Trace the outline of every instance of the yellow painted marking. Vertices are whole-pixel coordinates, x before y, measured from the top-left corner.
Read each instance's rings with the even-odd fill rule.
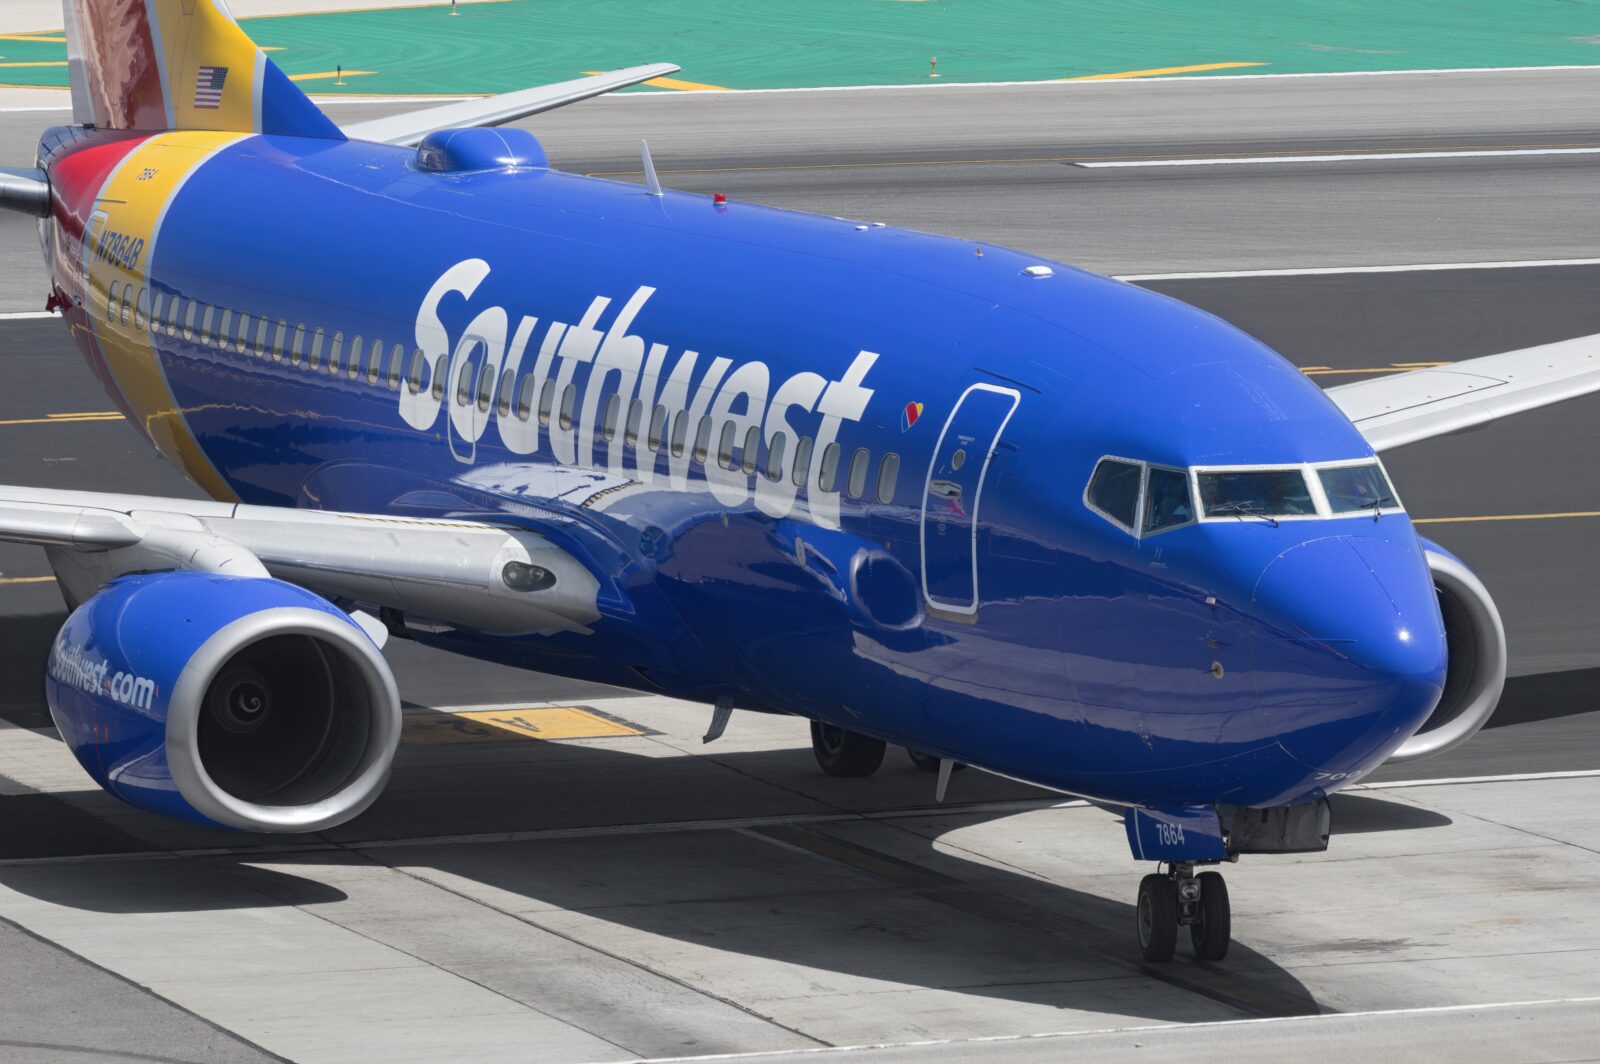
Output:
[[[6,62],[0,63],[0,68],[29,68],[52,67],[64,67],[68,66],[68,61],[38,61],[36,62]]]
[[[0,585],[17,585],[47,583],[54,583],[56,578],[53,576],[36,576],[32,577],[0,577]]]
[[[0,421],[0,426],[47,424],[70,424],[95,421],[123,420],[123,415],[119,412],[104,412],[102,413],[67,414],[53,414],[38,418],[16,419]]]
[[[1313,366],[1301,367],[1301,371],[1308,376],[1335,375],[1388,374],[1414,372],[1420,369],[1452,365],[1452,362],[1428,362],[1424,363],[1395,363],[1385,367],[1345,368],[1336,369],[1324,366]]]
[[[1412,518],[1412,524],[1459,523],[1542,520],[1577,518],[1593,518],[1600,517],[1600,511],[1579,511],[1536,514],[1490,515],[1431,518]]]
[[[1216,63],[1137,70],[1053,79],[1059,81],[1080,81],[1125,79],[1149,77],[1173,74],[1202,72],[1206,71],[1268,65],[1264,62],[1224,62]]]
[[[414,745],[443,745],[505,741],[516,738],[551,740],[568,740],[645,734],[643,729],[580,707],[552,707],[474,711],[406,716],[403,721],[402,742]]]
[[[1454,364],[1447,361],[1435,361],[1433,362],[1421,362],[1393,363],[1394,366],[1405,368],[1428,368]]]
[[[62,36],[37,36],[26,34],[0,34],[0,40],[24,42],[66,43],[66,38]]]
[[[376,74],[378,71],[358,70],[346,70],[342,71],[333,71],[288,75],[290,81],[300,82],[323,79],[334,79],[340,77],[355,77]]]
[[[1598,142],[1558,142],[1499,145],[1388,147],[1371,147],[1319,150],[1310,149],[1260,152],[1127,154],[1091,156],[1055,156],[1000,158],[908,160],[686,168],[657,168],[659,173],[723,173],[885,168],[911,166],[1009,165],[1175,159],[1250,158],[1293,157],[1299,155],[1363,154],[1381,151],[1387,153],[1412,152],[1451,152],[1477,150],[1519,150],[1553,148],[1599,148]],[[587,176],[606,177],[640,176],[641,171],[590,172]]]
[[[312,10],[297,10],[285,13],[253,15],[243,20],[249,22],[263,20],[285,18],[298,18],[310,15],[363,14],[380,11],[409,11],[433,9],[449,9],[450,3],[446,0],[442,3],[430,4],[398,5],[378,7],[322,9]],[[521,0],[460,0],[463,5],[479,5],[517,2]]]
[[[667,77],[648,79],[640,84],[665,89],[673,89],[685,91],[732,91],[726,87],[689,81]],[[596,75],[605,72],[599,71],[582,71],[586,75]]]

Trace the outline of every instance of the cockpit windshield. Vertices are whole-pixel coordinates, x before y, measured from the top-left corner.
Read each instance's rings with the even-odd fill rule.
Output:
[[[1198,473],[1198,483],[1203,511],[1206,517],[1274,517],[1314,515],[1317,510],[1302,469],[1292,468],[1204,472]]]
[[[1376,462],[1368,464],[1323,468],[1317,471],[1332,513],[1347,513],[1365,510],[1379,511],[1400,505],[1382,469]]]

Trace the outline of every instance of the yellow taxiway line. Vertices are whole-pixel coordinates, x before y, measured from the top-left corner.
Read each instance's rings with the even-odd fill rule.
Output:
[[[707,91],[720,92],[731,91],[728,87],[682,80],[668,77],[649,79],[641,84],[648,86],[665,89],[672,89],[684,91]],[[591,76],[606,72],[602,71],[581,71],[584,75]]]
[[[356,77],[376,74],[380,72],[367,70],[344,70],[287,75],[292,82],[302,82],[314,80]]]
[[[1264,62],[1226,62],[1117,72],[1052,79],[1056,81],[1082,81],[1111,80],[1153,77],[1173,74],[1192,73],[1228,69],[1269,65]]]
[[[63,424],[100,421],[123,420],[124,415],[115,411],[98,412],[64,413],[53,414],[38,418],[0,420],[0,426],[32,425],[41,424]]]

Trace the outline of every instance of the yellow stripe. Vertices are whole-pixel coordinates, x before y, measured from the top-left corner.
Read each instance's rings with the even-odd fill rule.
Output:
[[[55,582],[55,576],[36,576],[34,577],[14,577],[0,578],[0,585],[23,585],[28,584],[51,583]]]
[[[1054,79],[1058,81],[1080,81],[1125,79],[1151,77],[1172,74],[1202,72],[1206,71],[1268,65],[1264,62],[1225,62],[1217,63],[1138,70]]]
[[[123,420],[123,415],[118,412],[107,412],[95,414],[63,415],[50,415],[40,418],[18,419],[0,421],[0,426],[34,425],[39,424],[72,424],[86,422]]]
[[[333,79],[341,77],[355,77],[376,74],[378,71],[356,70],[346,70],[342,71],[332,71],[289,75],[289,80],[296,82],[324,79]]]
[[[91,313],[95,336],[122,397],[138,417],[146,435],[168,460],[178,465],[213,498],[233,501],[237,498],[200,447],[170,389],[156,355],[148,323],[130,309],[127,321],[107,321],[109,285],[132,285],[136,293],[149,288],[148,266],[160,233],[155,230],[165,208],[190,174],[211,154],[248,136],[236,132],[184,131],[155,136],[130,153],[103,187],[90,228],[88,254]],[[94,253],[101,232],[113,231],[127,240],[144,240],[144,247],[131,267]]]
[[[731,91],[728,87],[682,80],[668,77],[663,77],[646,80],[640,84],[652,87],[685,91]],[[582,71],[586,75],[596,75],[605,72],[599,71]]]
[[[1536,514],[1492,515],[1412,519],[1412,524],[1464,523],[1541,520],[1577,518],[1593,518],[1600,517],[1600,511],[1579,511]]]
[[[10,62],[0,63],[0,68],[30,68],[53,67],[65,67],[69,65],[67,61],[39,61],[37,62]]]
[[[66,38],[62,36],[35,36],[27,34],[0,34],[0,40],[24,42],[66,43]]]

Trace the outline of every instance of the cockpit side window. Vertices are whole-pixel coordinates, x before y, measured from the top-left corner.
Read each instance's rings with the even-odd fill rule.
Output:
[[[1093,474],[1086,495],[1086,500],[1092,508],[1130,532],[1135,529],[1140,491],[1142,466],[1137,463],[1106,457],[1100,461]]]
[[[1190,495],[1188,474],[1183,470],[1153,467],[1148,470],[1144,509],[1143,532],[1147,534],[1183,525],[1194,520],[1194,511]]]
[[[1375,463],[1323,468],[1317,471],[1331,511],[1336,514],[1363,511],[1379,511],[1400,506],[1381,467]]]

